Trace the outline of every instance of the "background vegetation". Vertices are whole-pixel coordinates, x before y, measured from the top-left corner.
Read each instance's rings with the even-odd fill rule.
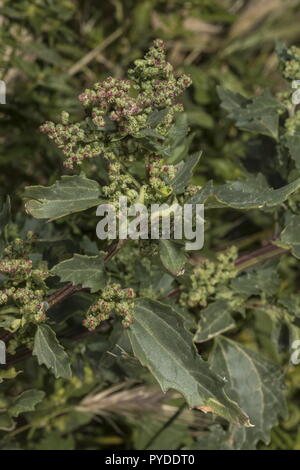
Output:
[[[253,172],[267,168],[274,149],[267,139],[262,153],[255,152],[255,140],[249,144],[249,133],[237,129],[221,107],[217,89],[218,85],[247,96],[259,95],[266,87],[277,93],[286,87],[278,70],[275,40],[300,45],[300,0],[294,0],[138,0],[108,0],[104,2],[93,0],[0,0],[0,77],[7,85],[7,105],[0,105],[0,192],[3,196],[10,195],[16,220],[23,223],[24,215],[22,197],[25,186],[38,184],[47,185],[54,182],[61,173],[69,174],[63,167],[61,153],[38,128],[46,120],[54,120],[65,109],[79,118],[82,112],[77,96],[86,88],[108,76],[121,77],[134,60],[142,57],[152,40],[159,37],[166,42],[169,61],[179,70],[191,74],[194,84],[185,94],[183,100],[193,137],[191,151],[203,149],[203,156],[195,171],[193,183],[203,185],[211,179],[218,183],[241,178],[246,170]],[[207,433],[210,418],[194,416],[186,410],[181,411],[181,401],[175,396],[165,405],[159,392],[143,385],[131,389],[124,385],[125,378],[131,377],[130,359],[126,366],[114,363],[113,368],[108,364],[103,376],[96,420],[62,422],[52,431],[51,438],[31,435],[32,443],[12,440],[5,448],[16,446],[38,449],[55,448],[150,448],[221,448],[223,428],[217,426],[212,439]],[[235,245],[242,251],[259,249],[273,234],[269,216],[256,211],[245,213],[228,210],[215,210],[209,219],[204,254]],[[272,431],[270,445],[258,444],[263,449],[300,449],[300,367],[288,367],[288,351],[274,352],[274,346],[269,343],[265,349],[270,359],[280,361],[284,359],[290,417],[281,421]],[[262,342],[267,343],[268,323],[257,320],[237,332],[238,341],[258,351]],[[294,259],[284,259],[281,264],[282,282],[289,285],[292,292],[299,286],[299,267]],[[59,405],[62,394],[76,397],[76,384],[66,386],[60,378],[54,386],[53,393]],[[85,239],[83,224],[69,226],[74,236]],[[274,187],[280,186],[280,175],[270,175]],[[88,380],[78,394],[91,391]],[[148,410],[152,418],[135,419]],[[78,375],[91,371],[81,365]],[[60,260],[59,243],[54,255]],[[180,419],[173,419],[179,409]]]

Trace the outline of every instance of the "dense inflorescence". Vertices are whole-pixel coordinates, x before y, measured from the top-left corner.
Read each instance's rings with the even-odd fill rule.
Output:
[[[92,89],[87,89],[78,97],[86,111],[87,116],[82,122],[74,123],[69,122],[70,115],[64,111],[61,116],[61,123],[55,124],[48,120],[40,129],[49,136],[62,151],[66,158],[64,165],[68,168],[73,168],[74,164],[81,164],[84,160],[94,158],[102,155],[107,159],[114,159],[118,140],[128,136],[136,136],[143,129],[150,128],[149,119],[152,112],[163,110],[167,110],[161,122],[158,123],[155,130],[162,136],[166,135],[174,120],[175,114],[183,109],[178,102],[179,97],[191,83],[190,76],[184,75],[176,78],[171,64],[167,62],[163,41],[156,40],[143,59],[136,60],[133,68],[128,71],[129,79],[116,79],[110,76],[102,82],[96,83]]]
[[[92,331],[104,321],[109,319],[113,313],[115,313],[122,318],[122,323],[124,327],[128,327],[133,323],[134,319],[133,313],[134,309],[134,304],[133,300],[135,297],[135,291],[131,288],[122,289],[121,285],[117,283],[113,283],[108,285],[103,289],[99,298],[88,310],[86,318],[83,323],[85,327]]]
[[[195,267],[190,277],[190,287],[182,293],[180,299],[181,305],[186,305],[191,308],[199,306],[204,307],[208,305],[208,299],[215,297],[218,292],[218,289],[226,287],[226,284],[237,275],[235,264],[237,257],[237,251],[234,246],[225,252],[219,253],[215,262],[207,259],[203,261],[200,265]]]
[[[300,48],[296,46],[291,46],[287,51],[287,56],[283,62],[282,60],[282,72],[284,77],[288,80],[293,80],[300,79]]]
[[[286,91],[282,91],[277,94],[278,98],[284,106],[279,114],[284,114],[284,108],[288,111],[288,115],[285,120],[284,123],[285,132],[286,136],[292,136],[300,132],[300,113],[299,109],[295,109],[292,98],[295,93],[299,96],[299,85],[296,80],[300,80],[300,48],[296,46],[292,46],[289,48],[285,48],[280,57],[281,68],[283,76],[291,85],[290,89]]]
[[[108,172],[109,184],[102,187],[102,191],[105,197],[106,197],[113,203],[118,201],[120,196],[126,196],[129,202],[129,203],[133,202],[137,199],[139,194],[137,184],[135,180],[129,173],[124,171],[124,169],[119,161],[111,161],[108,165]]]
[[[30,323],[38,323],[46,320],[45,307],[45,300],[48,290],[45,280],[50,276],[46,263],[42,261],[34,264],[29,257],[30,251],[32,250],[33,234],[29,232],[26,240],[17,238],[3,250],[3,256],[0,260],[0,273],[4,278],[0,292],[0,305],[7,306],[7,310],[13,312],[15,315],[11,317],[11,322],[5,326],[15,331],[20,327]]]

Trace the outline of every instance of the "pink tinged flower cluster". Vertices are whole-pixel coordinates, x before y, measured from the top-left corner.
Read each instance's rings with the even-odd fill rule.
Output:
[[[130,326],[134,320],[134,304],[133,300],[135,297],[135,293],[132,288],[122,289],[120,284],[114,283],[107,286],[102,292],[101,296],[96,303],[93,304],[88,310],[86,318],[83,322],[83,325],[91,331],[98,327],[102,322],[109,319],[113,312],[122,317],[122,324],[125,328]]]
[[[88,118],[81,122],[69,125],[69,113],[62,113],[60,125],[49,121],[40,127],[42,131],[48,135],[63,152],[66,158],[65,166],[72,169],[75,164],[81,164],[84,160],[111,153],[112,145],[105,136],[105,126],[109,120],[114,122],[116,126],[115,132],[119,133],[121,137],[125,135],[136,135],[143,129],[149,127],[148,120],[151,113],[158,110],[167,109],[168,111],[162,122],[157,125],[157,131],[165,135],[173,122],[175,113],[183,110],[182,105],[178,103],[178,98],[191,83],[190,77],[186,75],[176,78],[171,64],[167,62],[163,41],[156,40],[143,59],[136,60],[133,68],[129,70],[129,79],[116,79],[110,76],[102,82],[96,83],[92,89],[87,89],[79,97],[80,102],[87,110]],[[95,131],[86,125],[89,118],[94,125]]]
[[[1,261],[0,262],[0,273],[3,274],[10,276],[15,276],[17,275],[26,276],[30,274],[32,269],[32,261],[30,260],[18,259],[11,260],[5,259]]]

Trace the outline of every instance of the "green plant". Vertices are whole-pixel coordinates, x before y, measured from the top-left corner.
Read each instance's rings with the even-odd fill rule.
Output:
[[[12,222],[9,200],[3,202],[0,212],[1,249],[0,268],[0,325],[9,355],[7,369],[1,369],[0,424],[3,449],[14,444],[22,448],[96,448],[97,441],[88,442],[83,434],[93,436],[96,416],[102,419],[102,442],[113,421],[132,427],[137,435],[146,423],[139,415],[151,416],[152,436],[131,437],[136,448],[155,448],[162,436],[170,434],[172,442],[164,445],[194,449],[209,448],[252,449],[269,441],[271,429],[283,418],[284,427],[288,424],[284,381],[292,381],[297,373],[289,364],[293,341],[299,337],[299,295],[296,289],[300,218],[299,193],[300,184],[298,148],[300,136],[299,113],[292,101],[292,88],[274,98],[269,92],[250,98],[219,88],[220,103],[243,133],[245,153],[238,161],[243,178],[220,185],[210,181],[201,187],[193,173],[202,156],[177,97],[191,84],[188,76],[175,74],[166,59],[162,41],[156,40],[143,60],[137,60],[129,73],[129,81],[107,78],[79,96],[85,110],[81,120],[74,122],[67,112],[62,112],[60,124],[46,122],[41,128],[62,151],[68,173],[49,186],[33,186],[25,188],[26,210],[33,217],[21,215]],[[96,240],[95,206],[110,201],[117,208],[120,195],[149,206],[154,203],[205,204],[207,220],[222,213],[224,235],[233,231],[236,213],[245,225],[240,231],[248,236],[235,242],[227,236],[227,246],[220,249],[214,245],[214,225],[208,226],[204,252],[185,254],[183,240],[117,240],[110,242]],[[289,80],[299,79],[299,50],[278,45],[283,75]],[[248,225],[263,227],[264,231],[254,235],[247,232]],[[202,432],[193,435],[189,428],[196,425]],[[265,240],[262,247],[253,247],[258,239]],[[253,251],[238,253],[249,245]],[[247,157],[254,148],[255,160]],[[195,411],[187,411],[185,403]],[[160,390],[169,391],[164,397]],[[179,418],[172,422],[172,414]]]

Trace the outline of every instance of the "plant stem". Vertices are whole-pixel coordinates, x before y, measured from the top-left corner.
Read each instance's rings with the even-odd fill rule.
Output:
[[[14,437],[18,434],[23,432],[32,427],[40,427],[42,426],[37,426],[37,423],[36,422],[33,422],[29,423],[16,429],[5,436],[5,439],[9,440],[10,439]],[[50,420],[62,414],[64,414],[72,410],[73,408],[71,407],[67,407],[69,408],[60,409],[55,412],[51,413],[53,414],[47,419]],[[40,420],[43,421],[43,419]]]
[[[75,286],[69,283],[60,289],[58,290],[49,297],[48,296],[47,303],[49,304],[49,308],[50,308],[57,304],[61,302],[72,295],[76,292],[83,290],[83,288],[79,286]]]
[[[270,259],[272,259],[281,256],[290,252],[290,249],[285,249],[269,243],[268,245],[252,252],[246,255],[241,256],[236,262],[237,272],[240,272]]]

